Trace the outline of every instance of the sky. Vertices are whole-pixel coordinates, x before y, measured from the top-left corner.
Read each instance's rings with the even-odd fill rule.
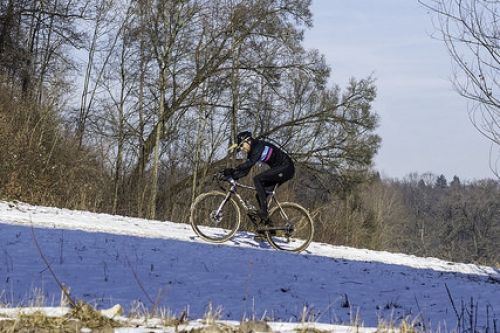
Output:
[[[415,0],[381,0],[377,1],[361,0],[312,0],[314,27],[306,32],[304,45],[309,49],[317,49],[324,55],[332,69],[331,82],[345,88],[351,76],[359,79],[374,75],[379,93],[372,109],[382,118],[377,133],[382,137],[382,145],[375,159],[375,167],[384,177],[403,179],[411,173],[444,175],[449,182],[456,175],[462,180],[476,180],[495,177],[490,167],[491,142],[480,134],[470,121],[468,113],[469,102],[453,90],[450,78],[453,73],[451,58],[446,51],[444,43],[430,36],[435,32],[430,13]]]
[[[270,319],[275,332],[293,332],[289,327],[279,327],[280,323],[300,323],[305,316],[305,322],[320,326],[321,331],[352,332],[348,325],[356,320],[358,324],[373,333],[381,320],[397,325],[402,317],[429,332],[452,332],[457,326],[457,313],[474,308],[473,318],[466,315],[460,331],[493,332],[493,321],[499,321],[500,312],[500,268],[448,262],[434,258],[422,258],[401,254],[313,243],[304,252],[296,253],[274,250],[266,243],[257,243],[251,233],[239,232],[228,242],[221,244],[208,243],[197,237],[189,224],[157,221],[29,205],[25,203],[0,201],[0,303],[13,307],[37,303],[56,308],[60,307],[61,291],[41,256],[48,262],[58,281],[66,286],[75,300],[83,300],[100,310],[119,305],[125,310],[124,317],[137,308],[143,313],[152,310],[154,303],[177,318],[186,310],[188,319],[195,321],[204,317],[211,305],[214,312],[218,312],[221,320],[233,321]],[[152,332],[153,328],[148,324],[143,332]],[[477,323],[473,329],[468,328],[469,322]],[[5,309],[0,305],[0,318]]]

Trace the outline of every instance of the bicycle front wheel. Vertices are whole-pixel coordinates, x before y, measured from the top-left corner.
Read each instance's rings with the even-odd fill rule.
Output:
[[[294,203],[283,203],[271,210],[270,215],[271,226],[266,232],[267,241],[276,249],[294,252],[299,252],[304,250],[308,247],[312,240],[314,235],[314,227],[312,219],[306,209],[299,205]]]
[[[203,239],[210,242],[219,243],[225,242],[235,235],[239,228],[240,224],[240,212],[239,207],[235,201],[231,198],[226,199],[228,194],[217,191],[212,191],[200,195],[195,199],[191,207],[191,211],[190,222],[195,233]]]

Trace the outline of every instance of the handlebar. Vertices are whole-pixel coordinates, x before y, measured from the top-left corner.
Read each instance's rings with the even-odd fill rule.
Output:
[[[212,179],[219,181],[226,181],[234,185],[236,182],[233,178],[232,176],[225,176],[222,171],[220,171],[213,175]]]
[[[227,182],[234,188],[239,187],[252,190],[256,190],[255,187],[250,186],[239,183],[231,176],[225,176],[222,171],[218,171],[220,172],[215,173],[212,178],[220,183],[221,181]],[[223,188],[221,184],[219,184],[219,187]]]

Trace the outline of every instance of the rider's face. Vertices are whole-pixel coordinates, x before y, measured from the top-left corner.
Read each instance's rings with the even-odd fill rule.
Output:
[[[240,144],[240,149],[246,153],[249,153],[251,148],[250,144],[248,143],[250,142],[245,141]]]

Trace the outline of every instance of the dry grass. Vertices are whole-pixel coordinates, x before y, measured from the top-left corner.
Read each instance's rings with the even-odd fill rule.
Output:
[[[104,316],[92,307],[86,304],[82,304],[70,310],[67,315],[60,317],[51,317],[40,311],[36,311],[30,314],[26,314],[21,312],[14,318],[10,318],[0,321],[0,333],[29,332],[37,333],[52,332],[80,332],[84,333],[95,332],[113,332],[115,327],[122,326],[117,322]]]

